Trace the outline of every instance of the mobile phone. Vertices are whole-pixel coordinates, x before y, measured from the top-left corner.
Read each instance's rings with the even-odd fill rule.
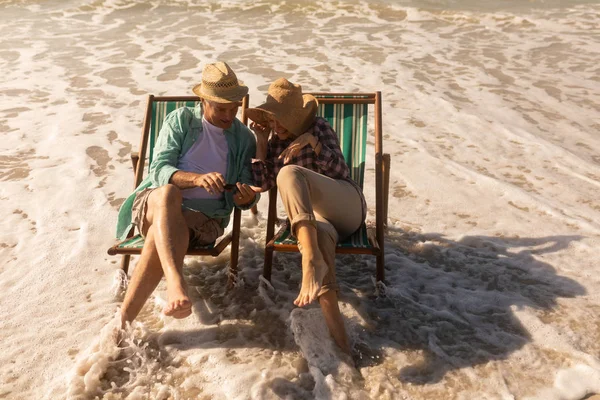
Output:
[[[233,191],[237,189],[237,188],[236,184],[225,184],[224,186],[224,190],[227,191]]]

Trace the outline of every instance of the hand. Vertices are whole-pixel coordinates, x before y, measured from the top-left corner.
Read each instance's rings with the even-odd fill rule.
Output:
[[[267,190],[263,190],[262,187],[250,185],[248,186],[256,193],[260,193],[265,191]]]
[[[258,124],[254,122],[251,122],[250,127],[255,134],[257,135],[257,139],[261,139],[268,140],[269,135],[271,131],[271,129],[269,126],[265,126]]]
[[[278,159],[284,158],[284,164],[289,163],[293,157],[297,155],[301,149],[309,145],[314,149],[318,143],[318,138],[308,131],[297,138],[279,155]]]
[[[254,201],[256,194],[252,186],[238,182],[236,185],[237,186],[237,190],[233,197],[234,202],[238,207],[247,205]]]
[[[195,183],[197,187],[202,187],[206,189],[208,193],[212,194],[221,193],[224,191],[225,180],[221,173],[215,172],[209,172],[211,173],[201,174],[196,178]]]

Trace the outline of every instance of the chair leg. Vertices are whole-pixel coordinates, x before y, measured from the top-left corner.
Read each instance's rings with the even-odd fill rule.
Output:
[[[232,236],[231,251],[230,263],[229,267],[227,288],[232,289],[235,285],[237,281],[239,252],[240,227],[241,223],[241,211],[236,208],[234,212],[234,216]]]
[[[271,280],[272,265],[273,257],[273,249],[269,247],[265,248],[265,254],[263,272],[263,277],[269,281]]]
[[[384,263],[384,254],[382,249],[381,253],[376,256],[377,257],[376,262],[376,281],[379,282],[384,282],[385,278]]]
[[[128,272],[128,269],[131,257],[132,256],[128,254],[123,256],[121,262],[121,268],[127,276]]]
[[[275,186],[269,190],[269,202],[268,207],[267,226],[265,248],[265,256],[263,270],[263,277],[269,281],[271,280],[272,265],[273,255],[274,248],[269,246],[269,242],[273,239],[274,235],[275,222],[277,219],[276,209],[277,195],[277,187]]]

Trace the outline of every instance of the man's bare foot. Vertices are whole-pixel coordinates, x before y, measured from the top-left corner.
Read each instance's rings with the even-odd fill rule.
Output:
[[[317,296],[322,286],[322,282],[328,271],[328,267],[323,258],[307,257],[303,255],[302,262],[302,283],[299,295],[293,303],[297,306],[302,307],[311,303],[317,299]]]
[[[168,316],[178,319],[187,318],[191,313],[191,302],[183,285],[183,284],[172,282],[174,283],[167,282],[167,289],[168,305],[163,309],[163,313]]]

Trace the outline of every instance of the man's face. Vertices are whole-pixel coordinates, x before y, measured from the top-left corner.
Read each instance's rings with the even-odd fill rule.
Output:
[[[223,129],[227,129],[231,127],[241,104],[240,102],[228,103],[219,103],[203,99],[204,113],[204,118],[210,123],[215,126]]]

